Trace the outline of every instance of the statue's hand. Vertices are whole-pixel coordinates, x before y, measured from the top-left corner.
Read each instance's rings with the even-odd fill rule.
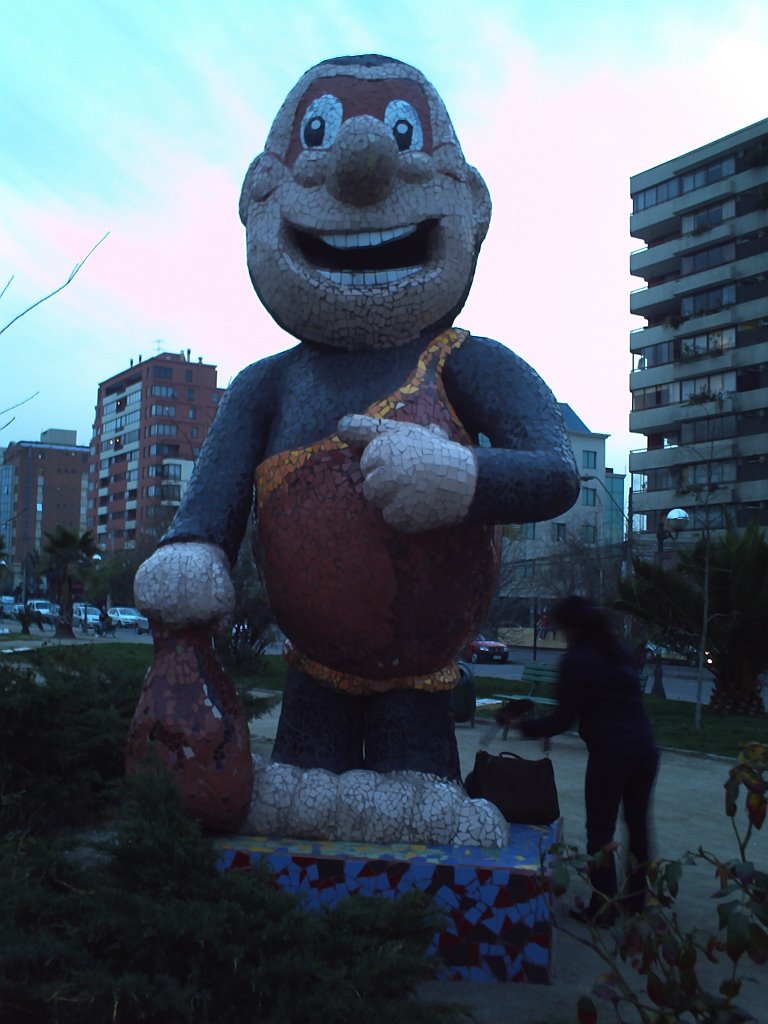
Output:
[[[212,543],[190,542],[169,544],[160,548],[140,566],[134,581],[134,591],[137,607],[152,620],[160,621],[171,628],[181,628],[210,624],[215,628],[227,625],[233,613],[235,596],[229,572],[229,562],[221,548]]]
[[[360,463],[365,480],[363,492],[369,501],[381,510],[384,520],[393,528],[406,532],[419,532],[464,521],[473,498],[477,480],[477,462],[472,449],[450,440],[441,428],[434,425],[426,427],[415,424],[361,415],[349,415],[340,420],[337,433],[349,445],[365,446]]]

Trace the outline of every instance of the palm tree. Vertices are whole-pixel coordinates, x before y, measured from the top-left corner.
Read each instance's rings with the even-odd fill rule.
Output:
[[[634,575],[620,582],[621,599],[616,606],[654,626],[660,639],[671,647],[704,642],[712,663],[708,666],[715,680],[709,707],[722,714],[758,714],[764,711],[760,675],[768,666],[768,544],[762,531],[753,523],[740,534],[729,526],[724,537],[715,541],[702,538],[690,552],[680,553],[677,567],[669,569],[639,559],[634,561]]]
[[[94,556],[99,554],[98,547],[92,533],[87,531],[81,535],[59,524],[52,533],[45,532],[46,543],[43,548],[45,559],[45,570],[49,580],[49,591],[55,594],[61,609],[56,624],[56,635],[60,637],[73,637],[72,623],[73,585],[81,581],[84,573],[91,564]]]

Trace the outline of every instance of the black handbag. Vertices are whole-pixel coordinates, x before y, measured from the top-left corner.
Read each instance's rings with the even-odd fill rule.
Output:
[[[474,768],[467,778],[465,785],[468,795],[473,798],[484,798],[497,806],[508,822],[521,824],[546,825],[556,820],[560,815],[559,802],[552,763],[549,758],[532,761],[511,752],[502,752],[497,756],[481,750],[476,753]]]

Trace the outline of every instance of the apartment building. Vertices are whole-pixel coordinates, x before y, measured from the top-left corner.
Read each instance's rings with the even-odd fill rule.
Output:
[[[625,477],[605,465],[605,442],[609,435],[591,431],[567,403],[559,403],[581,478],[581,490],[576,503],[567,512],[548,521],[508,526],[504,528],[503,555],[499,594],[507,603],[506,613],[507,621],[531,626],[535,607],[540,608],[556,598],[570,592],[585,592],[597,600],[606,594],[627,556],[625,544],[626,522],[624,495]]]
[[[15,585],[20,580],[25,562],[30,557],[40,553],[45,543],[45,534],[53,532],[58,525],[80,533],[86,529],[89,448],[78,445],[75,430],[48,429],[42,433],[39,441],[25,441],[13,442],[3,449],[0,470],[0,527],[5,545],[5,559]]]
[[[651,547],[671,508],[683,508],[690,517],[689,535],[694,539],[705,531],[722,529],[728,518],[739,528],[751,521],[768,527],[768,191],[768,123],[766,119],[632,177],[631,235],[645,244],[631,255],[630,271],[646,283],[631,294],[630,311],[645,318],[646,324],[630,333],[632,359],[630,430],[646,436],[645,449],[631,453],[629,464],[635,522]]]
[[[190,350],[181,353],[165,352],[145,360],[130,361],[130,366],[99,384],[90,454],[88,489],[88,521],[101,549],[107,552],[135,547],[141,539],[154,544],[170,522],[180,502],[221,397],[215,365],[191,360]]]

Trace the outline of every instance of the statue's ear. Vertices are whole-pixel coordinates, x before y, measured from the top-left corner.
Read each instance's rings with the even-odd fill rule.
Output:
[[[489,191],[480,173],[473,167],[469,165],[468,170],[469,174],[468,179],[472,195],[473,209],[473,221],[475,232],[475,246],[479,249],[487,233],[490,221],[492,206]]]
[[[247,220],[248,209],[252,196],[253,188],[259,162],[264,154],[260,154],[251,163],[246,174],[241,191],[239,203],[239,215],[242,223],[246,226]]]

